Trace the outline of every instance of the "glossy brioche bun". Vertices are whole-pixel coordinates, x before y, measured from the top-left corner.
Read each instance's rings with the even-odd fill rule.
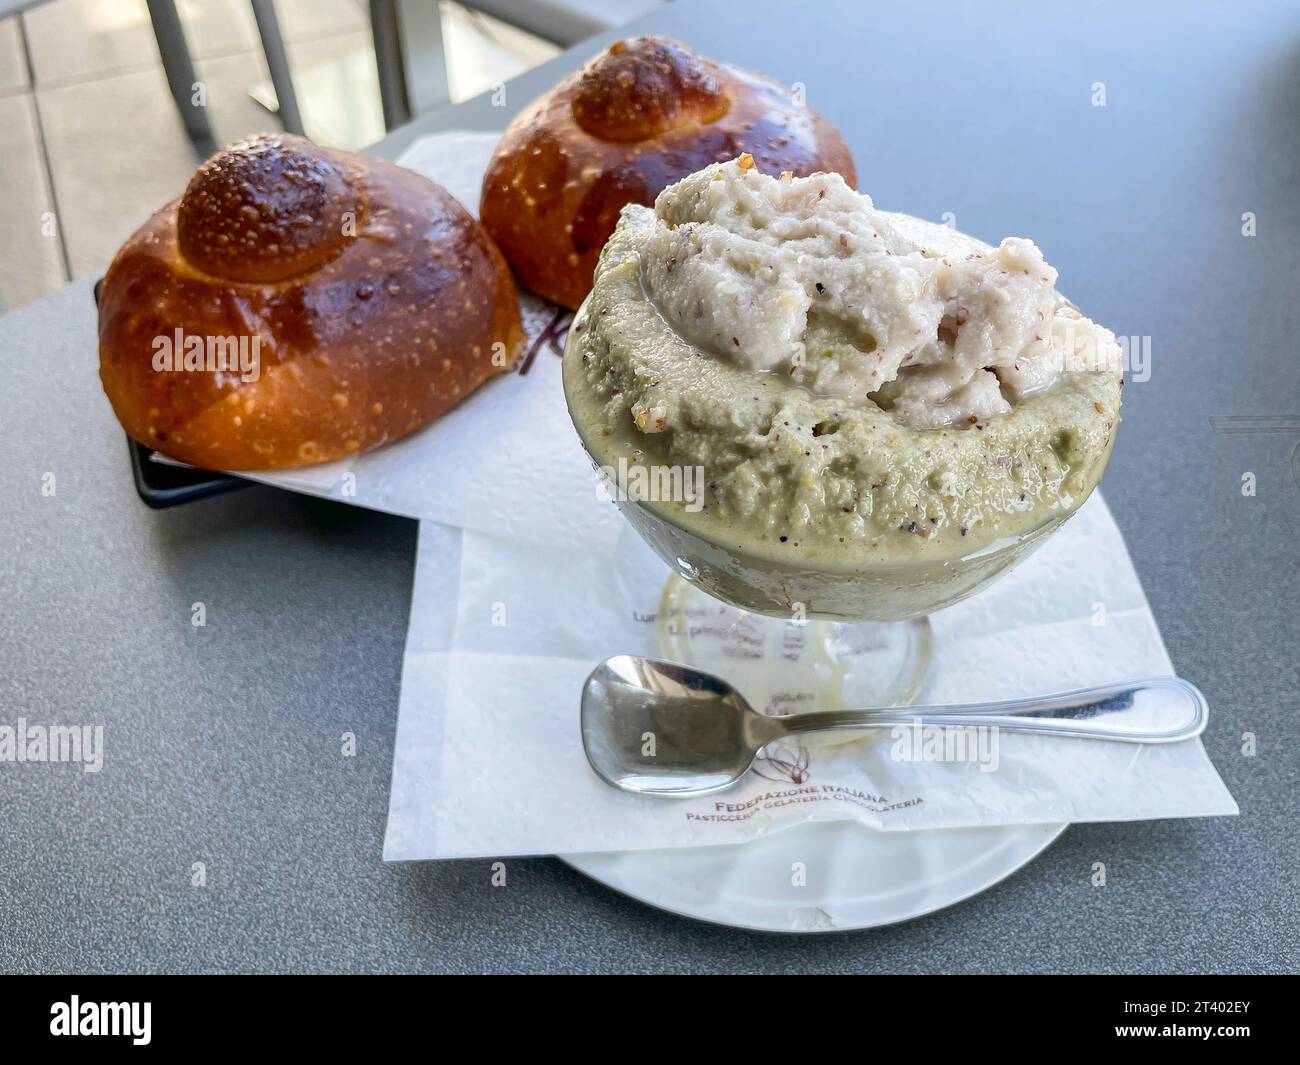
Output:
[[[484,180],[480,218],[507,257],[522,285],[555,302],[575,309],[590,290],[598,254],[615,227],[621,208],[630,202],[650,206],[663,188],[711,163],[750,153],[761,170],[775,174],[788,170],[801,177],[819,171],[838,171],[851,187],[857,182],[851,155],[837,130],[795,99],[792,89],[761,75],[698,56],[680,42],[647,35],[619,41],[524,110],[509,126],[491,158]]]
[[[123,427],[136,440],[174,458],[205,468],[251,470],[298,466],[336,459],[403,437],[429,423],[516,360],[523,341],[515,284],[500,253],[478,224],[445,190],[419,175],[378,159],[322,148],[296,136],[262,135],[221,150],[198,170],[180,199],[159,211],[125,243],[108,270],[99,298],[100,373],[105,391]],[[216,358],[232,356],[231,339],[257,352],[256,373],[220,368]],[[198,337],[205,353],[186,365],[183,348]]]

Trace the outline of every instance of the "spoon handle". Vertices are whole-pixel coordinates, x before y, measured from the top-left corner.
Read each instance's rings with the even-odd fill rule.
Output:
[[[813,712],[772,719],[772,738],[798,733],[837,729],[873,728],[916,725],[996,727],[1001,730],[1144,743],[1166,743],[1192,738],[1203,732],[1209,716],[1205,698],[1195,686],[1177,677],[1165,677],[1067,692],[1046,697],[975,704]]]

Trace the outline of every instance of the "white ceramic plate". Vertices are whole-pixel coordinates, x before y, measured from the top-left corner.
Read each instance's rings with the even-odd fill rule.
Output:
[[[671,850],[570,855],[562,859],[586,875],[624,894],[670,912],[728,926],[776,932],[823,932],[868,928],[911,919],[962,901],[998,883],[1046,849],[1066,829],[1066,824],[887,832],[845,821],[803,825],[744,844]],[[802,864],[804,884],[797,886],[798,863]]]

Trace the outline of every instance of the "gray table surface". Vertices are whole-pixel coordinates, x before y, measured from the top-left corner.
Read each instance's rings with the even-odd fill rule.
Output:
[[[865,188],[883,206],[938,220],[945,211],[976,236],[1033,235],[1076,302],[1121,334],[1152,337],[1152,379],[1127,388],[1124,423],[1104,486],[1179,671],[1205,689],[1215,713],[1204,742],[1243,810],[1238,818],[1079,826],[1003,885],[948,911],[892,928],[809,939],[742,933],[663,914],[612,893],[552,859],[510,860],[509,888],[492,889],[488,861],[384,865],[380,858],[416,530],[415,523],[259,487],[161,514],[134,498],[124,441],[97,386],[91,289],[84,282],[0,320],[0,720],[105,724],[105,770],[0,763],[0,969],[9,970],[715,971],[873,972],[1297,970],[1297,853],[1300,849],[1297,636],[1299,486],[1289,465],[1300,432],[1229,435],[1211,428],[1212,415],[1300,415],[1300,368],[1294,325],[1300,291],[1300,11],[1284,3],[1031,5],[678,3],[638,23],[796,83],[846,133]],[[594,41],[509,84],[504,110],[483,98],[421,120],[380,147],[392,155],[421,130],[501,127],[512,112],[599,46]],[[344,730],[359,737],[357,758],[338,756]],[[191,626],[191,603],[206,604],[207,627]],[[1096,861],[1107,864],[1108,886],[1089,884]],[[190,886],[194,862],[206,864],[207,887]],[[1257,236],[1240,233],[1245,211],[1257,216]],[[1257,495],[1241,495],[1245,471],[1256,475]],[[56,495],[41,495],[43,474],[55,473]],[[1092,106],[1095,82],[1105,83],[1106,107]],[[1257,736],[1256,756],[1241,753],[1245,732]]]

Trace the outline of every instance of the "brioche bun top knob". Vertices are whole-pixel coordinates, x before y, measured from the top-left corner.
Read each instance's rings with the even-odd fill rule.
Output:
[[[714,122],[727,112],[730,102],[706,62],[680,43],[662,38],[640,37],[616,42],[582,73],[572,99],[572,111],[577,124],[590,135],[610,142],[630,143],[648,140],[688,124]]]
[[[335,258],[360,228],[364,198],[355,179],[335,155],[298,136],[263,134],[224,148],[200,167],[188,185],[178,206],[177,233],[180,252],[191,265],[211,276],[235,282],[276,283],[304,274]]]

